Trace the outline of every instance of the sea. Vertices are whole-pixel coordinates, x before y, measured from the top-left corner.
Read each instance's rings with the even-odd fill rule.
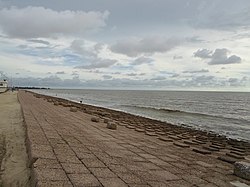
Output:
[[[51,96],[55,96],[77,102],[98,106],[121,111],[162,121],[177,125],[183,125],[198,129],[214,132],[234,139],[250,141],[250,93],[244,92],[231,92],[179,91],[153,91],[131,90],[102,90],[68,89],[50,89],[48,90],[32,90],[35,92]]]

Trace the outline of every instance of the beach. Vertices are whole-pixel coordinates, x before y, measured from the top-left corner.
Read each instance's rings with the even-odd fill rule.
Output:
[[[249,161],[249,143],[241,141],[227,139],[221,136],[184,127],[179,127],[161,122],[121,112],[83,104],[71,102],[66,100],[53,97],[45,96],[25,91],[19,91],[18,97],[22,107],[27,133],[27,144],[29,159],[31,167],[31,182],[32,186],[104,186],[113,187],[117,186],[232,186],[236,183],[250,184],[250,182],[233,174],[233,163],[237,161]],[[117,125],[117,130],[107,129],[106,121],[111,121]]]

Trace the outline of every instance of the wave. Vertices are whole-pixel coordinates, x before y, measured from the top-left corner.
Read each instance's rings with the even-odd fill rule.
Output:
[[[120,105],[121,107],[125,107],[139,109],[150,111],[158,112],[171,113],[175,115],[181,115],[198,116],[213,118],[222,118],[226,120],[234,120],[240,122],[250,123],[250,121],[246,120],[247,119],[232,118],[219,115],[208,114],[206,113],[201,113],[186,111],[179,110],[173,109],[163,108],[159,108],[146,106],[128,105]]]

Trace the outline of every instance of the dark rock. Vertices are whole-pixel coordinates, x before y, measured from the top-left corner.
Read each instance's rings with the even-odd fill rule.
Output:
[[[245,158],[241,155],[239,155],[232,153],[226,153],[226,155],[237,159],[243,159]]]
[[[116,130],[117,129],[117,125],[115,123],[111,122],[110,122],[108,123],[107,124],[107,128],[112,130]]]
[[[157,134],[153,132],[150,132],[146,131],[145,134],[151,136],[157,136]]]
[[[213,144],[209,146],[212,148],[218,149],[222,149],[225,148],[218,145]]]
[[[206,142],[194,139],[195,140],[191,140],[194,142],[200,144],[206,144]]]
[[[218,157],[218,159],[223,161],[226,162],[233,164],[237,161],[237,160],[231,157],[227,156],[222,156]]]
[[[55,103],[54,101],[54,105],[57,106],[60,104],[56,101]]]
[[[230,151],[230,153],[242,156],[246,155],[244,154],[246,153],[236,151]]]
[[[241,178],[248,180],[250,180],[250,163],[246,162],[236,162],[234,165],[234,174]]]
[[[198,153],[205,154],[211,154],[211,151],[209,151],[204,149],[194,148],[193,151]]]
[[[135,129],[135,127],[130,125],[125,126],[130,129]]]
[[[95,117],[93,117],[92,116],[91,121],[94,122],[98,123],[100,121],[99,118]]]
[[[109,120],[105,118],[104,121],[104,123],[108,123],[109,121]]]
[[[145,130],[140,128],[136,128],[135,131],[140,132],[145,132]]]
[[[70,110],[72,112],[77,112],[77,108],[73,107],[71,107]]]
[[[178,137],[173,135],[169,135],[168,137],[174,140],[180,140],[182,139]]]
[[[213,147],[207,146],[203,146],[204,149],[211,151],[219,151],[219,149]]]
[[[189,148],[190,146],[186,144],[184,144],[180,142],[174,142],[173,144],[180,147],[185,148]]]
[[[166,142],[172,142],[174,140],[161,136],[157,139],[159,139]]]
[[[193,145],[198,145],[198,143],[188,140],[184,140],[185,145],[186,144]]]
[[[244,153],[245,151],[245,149],[240,149],[232,147],[231,150]]]

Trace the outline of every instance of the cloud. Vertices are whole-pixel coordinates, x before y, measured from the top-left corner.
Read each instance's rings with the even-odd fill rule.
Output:
[[[201,73],[207,73],[210,71],[206,69],[200,69],[202,70],[198,70],[186,71],[181,72],[184,73],[188,73],[192,74]]]
[[[57,76],[51,76],[43,78],[31,77],[24,77],[26,78],[19,77],[13,78],[13,85],[16,86],[29,86],[46,87],[78,87],[83,85],[83,83],[79,78],[75,77],[74,77],[71,79],[62,79]]]
[[[239,78],[231,78],[225,79],[221,78],[217,78],[213,76],[204,76],[206,75],[198,76],[194,76],[189,79],[174,79],[170,78],[170,79],[163,77],[157,77],[150,79],[143,79],[121,78],[114,78],[109,75],[103,75],[103,79],[99,80],[95,79],[89,80],[80,80],[79,77],[74,77],[70,79],[62,79],[57,76],[49,76],[44,78],[28,77],[25,78],[21,77],[13,77],[13,86],[28,86],[51,87],[62,87],[67,88],[74,87],[83,88],[81,87],[90,88],[115,88],[113,87],[124,89],[134,88],[139,89],[147,89],[168,88],[175,88],[188,89],[196,87],[211,88],[215,88],[219,87],[221,88],[229,86],[245,86],[250,84],[250,78],[245,77]]]
[[[79,73],[77,71],[73,71],[71,75],[74,76],[79,76]]]
[[[89,64],[85,65],[77,66],[74,68],[79,69],[90,69],[105,68],[109,67],[113,65],[118,61],[116,60],[108,59],[104,59],[99,58],[95,59],[91,60],[90,59]]]
[[[243,4],[242,2],[243,8],[237,10],[238,5],[234,5],[234,6],[228,3],[228,6],[232,6],[230,7],[226,7],[223,2],[224,9],[234,8],[236,9],[234,10],[227,10],[221,11],[221,9],[217,9],[217,11],[213,13],[212,12],[208,15],[204,17],[202,18],[204,19],[196,19],[194,25],[196,27],[202,28],[206,28],[220,30],[234,30],[241,28],[249,28],[250,22],[250,8],[243,5],[244,3]],[[203,14],[203,12],[200,13]]]
[[[203,58],[211,58],[212,56],[213,51],[211,51],[207,49],[200,49],[194,53],[195,58],[196,57]]]
[[[70,49],[71,47],[72,51],[82,56],[82,57],[95,58],[97,57],[97,52],[95,50],[91,49],[91,50],[86,48],[85,45],[85,41],[83,40],[74,40],[71,44]]]
[[[91,46],[86,47],[86,42],[82,40],[74,40],[71,45],[71,47],[72,51],[80,55],[83,60],[87,62],[87,64],[77,66],[74,68],[81,69],[90,69],[105,68],[109,67],[113,65],[118,61],[114,59],[112,59],[102,58],[98,56],[100,54],[98,54],[103,47],[103,44],[100,44],[98,43],[93,46],[89,47]]]
[[[136,58],[131,64],[131,65],[135,65],[148,64],[154,61],[152,58],[142,57],[138,57],[140,58]]]
[[[220,49],[216,49],[214,52],[206,49],[200,49],[194,53],[194,56],[203,59],[210,59],[207,63],[210,65],[214,65],[231,64],[236,64],[241,63],[242,59],[238,56],[234,55],[230,56],[228,56],[229,52],[229,50],[224,48]]]
[[[174,58],[172,59],[176,60],[183,59],[183,56],[180,56],[176,55],[172,57]]]
[[[30,42],[42,44],[46,45],[50,45],[51,44],[47,41],[35,39],[29,39],[31,40],[27,40]]]
[[[101,12],[96,12],[92,11],[88,12],[80,11],[57,11],[49,9],[42,7],[36,7],[28,6],[30,7],[21,8],[13,7],[0,10],[0,27],[4,33],[12,37],[25,38],[29,38],[48,37],[60,34],[72,35],[77,34],[82,34],[90,30],[95,30],[105,26],[106,25],[105,21],[109,15],[109,11]]]
[[[102,77],[107,80],[108,79],[112,79],[112,76],[108,75],[103,75]]]
[[[166,77],[162,76],[159,76],[155,77],[149,80],[158,81],[166,80]]]
[[[55,73],[59,75],[67,74],[63,71],[60,71],[58,72]]]
[[[116,43],[110,46],[110,50],[113,52],[126,55],[130,57],[135,57],[137,56],[146,54],[147,55],[157,53],[163,53],[169,51],[179,45],[180,45],[181,41],[178,39],[172,38],[168,39],[160,37],[145,37],[147,38],[139,39],[129,39],[121,41],[119,41]]]

